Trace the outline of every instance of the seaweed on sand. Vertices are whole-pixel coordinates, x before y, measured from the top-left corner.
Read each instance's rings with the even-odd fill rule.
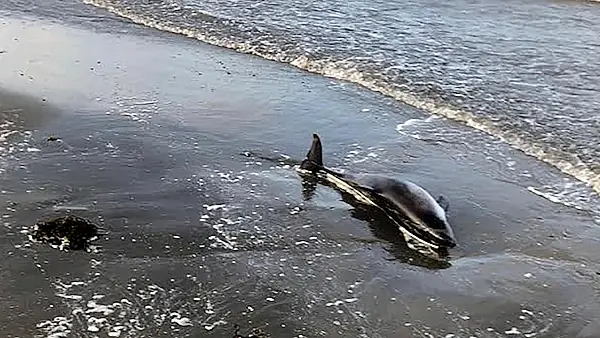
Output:
[[[62,250],[87,250],[91,247],[91,242],[97,239],[100,234],[99,227],[84,218],[72,215],[60,217],[47,221],[41,221],[36,223],[33,230],[30,235],[32,240],[49,244]]]
[[[246,336],[242,335],[239,333],[240,329],[239,325],[235,324],[234,325],[234,334],[233,338],[262,338],[266,337],[266,334],[260,329],[256,328],[252,330],[252,331],[253,332]]]

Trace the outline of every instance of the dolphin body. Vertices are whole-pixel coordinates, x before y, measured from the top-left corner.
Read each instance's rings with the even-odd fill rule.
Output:
[[[433,249],[441,249],[452,248],[456,246],[456,240],[452,229],[446,218],[446,213],[449,206],[449,201],[441,195],[436,201],[426,190],[414,183],[407,181],[402,181],[380,176],[365,174],[356,175],[339,173],[327,168],[323,165],[321,140],[317,134],[313,134],[312,146],[297,170],[299,173],[315,175],[334,187],[350,195],[360,203],[380,209],[399,227],[407,240],[415,240],[420,244]]]

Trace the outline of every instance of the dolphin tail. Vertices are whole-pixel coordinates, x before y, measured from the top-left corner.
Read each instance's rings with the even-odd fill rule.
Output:
[[[449,202],[447,198],[442,195],[440,195],[436,201],[445,212],[447,212],[449,207]]]
[[[311,147],[306,156],[306,158],[302,163],[300,167],[303,169],[308,170],[315,171],[321,167],[323,167],[322,151],[322,147],[320,139],[317,134],[313,134],[313,139]]]

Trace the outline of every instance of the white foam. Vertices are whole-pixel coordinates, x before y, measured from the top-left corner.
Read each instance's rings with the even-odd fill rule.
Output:
[[[437,116],[432,115],[424,118],[417,118],[409,119],[404,122],[399,124],[396,126],[396,130],[401,133],[404,133],[405,130],[411,129],[416,126],[429,123],[440,118],[441,117]]]
[[[534,313],[531,311],[524,309],[521,310],[522,313],[530,315],[530,316],[534,316]]]
[[[87,331],[92,332],[97,332],[101,330],[96,326],[94,325],[89,325],[91,326],[88,326]]]
[[[561,203],[561,200],[557,197],[547,193],[544,193],[531,186],[528,186],[527,189],[529,191],[550,201],[556,203]]]
[[[89,288],[94,287],[93,280],[84,282],[78,281],[68,283],[56,282],[55,286],[57,290],[57,295],[69,309],[65,317],[57,317],[52,320],[39,323],[36,327],[47,337],[67,337],[73,329],[72,323],[76,322],[85,325],[82,329],[94,334],[105,332],[103,336],[116,337],[132,337],[137,336],[147,329],[151,330],[156,327],[160,327],[165,323],[172,323],[177,325],[171,327],[174,335],[182,327],[193,326],[195,320],[187,316],[185,304],[178,308],[170,308],[173,306],[171,298],[178,290],[167,290],[157,285],[152,284],[138,289],[133,278],[127,288],[130,294],[138,299],[134,301],[124,297],[118,302],[99,304],[98,299],[107,299],[106,295],[95,294],[89,295]],[[81,294],[81,296],[73,297],[74,293]]]
[[[336,301],[326,303],[325,305],[326,307],[337,306],[344,304],[344,301],[340,300],[336,300]]]
[[[87,307],[90,308],[84,312],[87,314],[96,313],[100,313],[106,316],[110,315],[114,313],[114,309],[112,307],[105,305],[96,303],[94,300],[90,300],[89,302],[88,300]]]
[[[561,182],[553,183],[553,184],[536,187],[531,186],[527,187],[528,191],[548,200],[552,202],[581,210],[586,210],[600,216],[600,195],[594,193],[592,189],[583,183],[578,181],[574,181],[565,177]]]
[[[54,207],[53,205],[53,210],[56,211],[70,210],[71,211],[84,211],[89,210],[89,208],[84,206],[73,206],[59,205],[55,205]]]
[[[219,320],[210,324],[204,324],[204,326],[205,330],[209,331],[213,330],[216,326],[222,325],[226,325],[227,323],[227,322],[223,320]]]
[[[211,315],[215,313],[214,308],[210,300],[211,299],[207,300],[206,305],[205,313],[207,314],[211,314]]]
[[[226,205],[224,204],[217,204],[213,205],[202,205],[209,211],[211,211],[221,209],[226,207]]]
[[[120,337],[120,336],[122,332],[125,328],[125,326],[113,326],[108,333],[108,336],[111,337]]]
[[[155,100],[150,100],[152,101],[148,101],[134,102],[128,103],[132,106],[136,106],[149,105],[157,104],[159,102]]]
[[[171,320],[172,323],[175,323],[181,326],[193,326],[189,318],[181,316],[179,313],[171,313],[170,316],[173,317]]]
[[[56,296],[67,299],[80,300],[83,298],[81,295],[69,295],[62,293],[57,293]]]
[[[517,335],[522,333],[515,327],[513,327],[509,330],[505,331],[505,334],[512,335]]]
[[[46,334],[46,338],[56,338],[67,337],[70,335],[72,327],[72,319],[68,319],[64,317],[56,317],[52,320],[48,320],[40,323],[35,326]]]

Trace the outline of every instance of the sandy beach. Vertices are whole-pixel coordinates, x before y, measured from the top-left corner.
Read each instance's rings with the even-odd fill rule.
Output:
[[[563,177],[559,171],[468,127],[438,118],[352,84],[335,81],[284,65],[108,17],[104,27],[4,14],[0,18],[0,202],[3,225],[0,229],[0,254],[5,259],[0,269],[0,334],[5,337],[233,337],[234,323],[247,335],[256,327],[275,337],[600,337],[600,255],[599,222],[590,212],[555,203],[531,192],[551,178]],[[459,243],[446,267],[434,266],[408,253],[393,231],[381,231],[379,224],[358,219],[336,191],[318,186],[314,200],[303,201],[301,181],[293,168],[278,160],[269,161],[255,156],[304,158],[314,131],[322,136],[326,164],[352,171],[367,171],[411,179],[437,195],[444,194],[450,201],[449,217]],[[36,220],[63,215],[68,210],[101,223],[109,233],[97,242],[99,252],[62,252],[28,240],[27,233]],[[47,141],[51,134],[60,140]]]

